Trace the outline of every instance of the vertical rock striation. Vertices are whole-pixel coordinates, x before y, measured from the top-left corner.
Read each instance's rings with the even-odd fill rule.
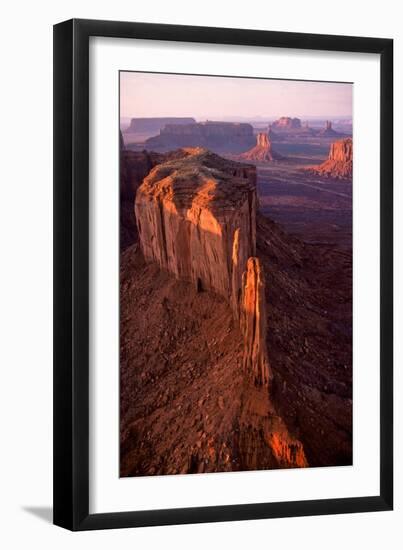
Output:
[[[266,326],[264,278],[256,253],[256,167],[226,160],[204,149],[186,150],[187,156],[169,161],[154,167],[137,190],[135,205],[135,213],[142,252],[146,260],[155,261],[164,269],[172,273],[179,279],[192,282],[198,290],[211,290],[223,296],[231,306],[235,318],[240,322],[245,337],[245,364],[254,375],[257,383],[267,385],[270,379],[266,345]]]
[[[244,354],[244,365],[248,371],[252,371],[256,382],[261,385],[268,385],[272,377],[271,369],[269,365],[266,341],[266,330],[267,316],[265,294],[265,281],[262,267],[257,257],[250,257],[247,262],[246,270],[243,275],[241,318],[241,329],[244,336],[245,347]]]

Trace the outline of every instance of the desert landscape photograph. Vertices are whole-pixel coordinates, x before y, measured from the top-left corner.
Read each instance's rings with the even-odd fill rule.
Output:
[[[149,73],[122,71],[120,75],[120,128],[117,137],[120,166],[120,477],[213,473],[292,468],[349,466],[353,464],[352,268],[353,124],[353,84],[348,83]]]

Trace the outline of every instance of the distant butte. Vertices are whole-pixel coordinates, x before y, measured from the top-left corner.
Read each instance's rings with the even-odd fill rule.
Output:
[[[261,162],[271,162],[275,160],[279,160],[284,158],[273,149],[271,139],[267,133],[258,133],[257,136],[257,143],[253,148],[246,152],[241,154],[238,158],[241,160]]]
[[[336,141],[331,144],[328,158],[326,161],[319,165],[304,167],[303,169],[322,176],[332,177],[333,178],[348,179],[352,178],[353,166],[353,145],[352,138],[347,138]]]
[[[334,136],[335,137],[339,136],[339,133],[335,131],[332,127],[332,122],[330,121],[326,121],[325,129],[324,127],[321,131],[320,129],[319,135],[323,137],[330,137]]]

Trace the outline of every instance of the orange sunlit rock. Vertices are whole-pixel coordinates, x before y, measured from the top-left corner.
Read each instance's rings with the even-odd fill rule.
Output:
[[[245,364],[259,385],[267,385],[271,377],[265,340],[266,336],[266,324],[264,278],[258,259],[254,257],[256,252],[256,172],[254,167],[224,159],[203,148],[186,149],[187,155],[161,164],[152,169],[136,193],[135,210],[141,249],[146,260],[157,262],[161,268],[174,274],[177,279],[191,281],[198,291],[213,290],[225,298],[230,304],[235,318],[239,320],[244,334],[245,344]]]
[[[241,328],[244,335],[245,346],[244,355],[244,365],[248,371],[253,371],[256,382],[262,385],[268,385],[272,375],[269,363],[266,342],[266,332],[267,314],[266,309],[265,286],[263,271],[258,258],[252,257],[247,260],[247,266],[243,276],[242,314],[241,315]]]
[[[159,263],[160,267],[172,273],[179,279],[191,281],[199,289],[213,290],[224,297],[233,306],[236,315],[241,292],[242,276],[248,258],[255,253],[256,241],[256,207],[255,168],[223,159],[204,149],[195,148],[184,158],[157,165],[144,180],[136,195],[135,209],[141,247],[145,258]]]
[[[330,147],[329,155],[327,160],[321,164],[316,166],[309,166],[304,169],[322,176],[326,176],[334,178],[351,178],[353,170],[353,143],[351,138],[346,138],[332,143]]]

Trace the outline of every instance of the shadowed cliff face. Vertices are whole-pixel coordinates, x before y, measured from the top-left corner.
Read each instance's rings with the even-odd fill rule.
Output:
[[[332,143],[330,147],[329,155],[327,160],[318,166],[309,166],[304,168],[304,169],[322,176],[326,176],[334,178],[344,178],[348,179],[352,178],[353,166],[353,143],[351,138],[346,138]]]
[[[164,154],[160,153],[144,151],[133,151],[125,149],[121,132],[120,135],[120,248],[122,251],[137,240],[137,227],[135,218],[133,214],[133,205],[136,193],[143,180],[154,166],[171,159],[185,157],[188,153],[184,150],[172,151]]]

